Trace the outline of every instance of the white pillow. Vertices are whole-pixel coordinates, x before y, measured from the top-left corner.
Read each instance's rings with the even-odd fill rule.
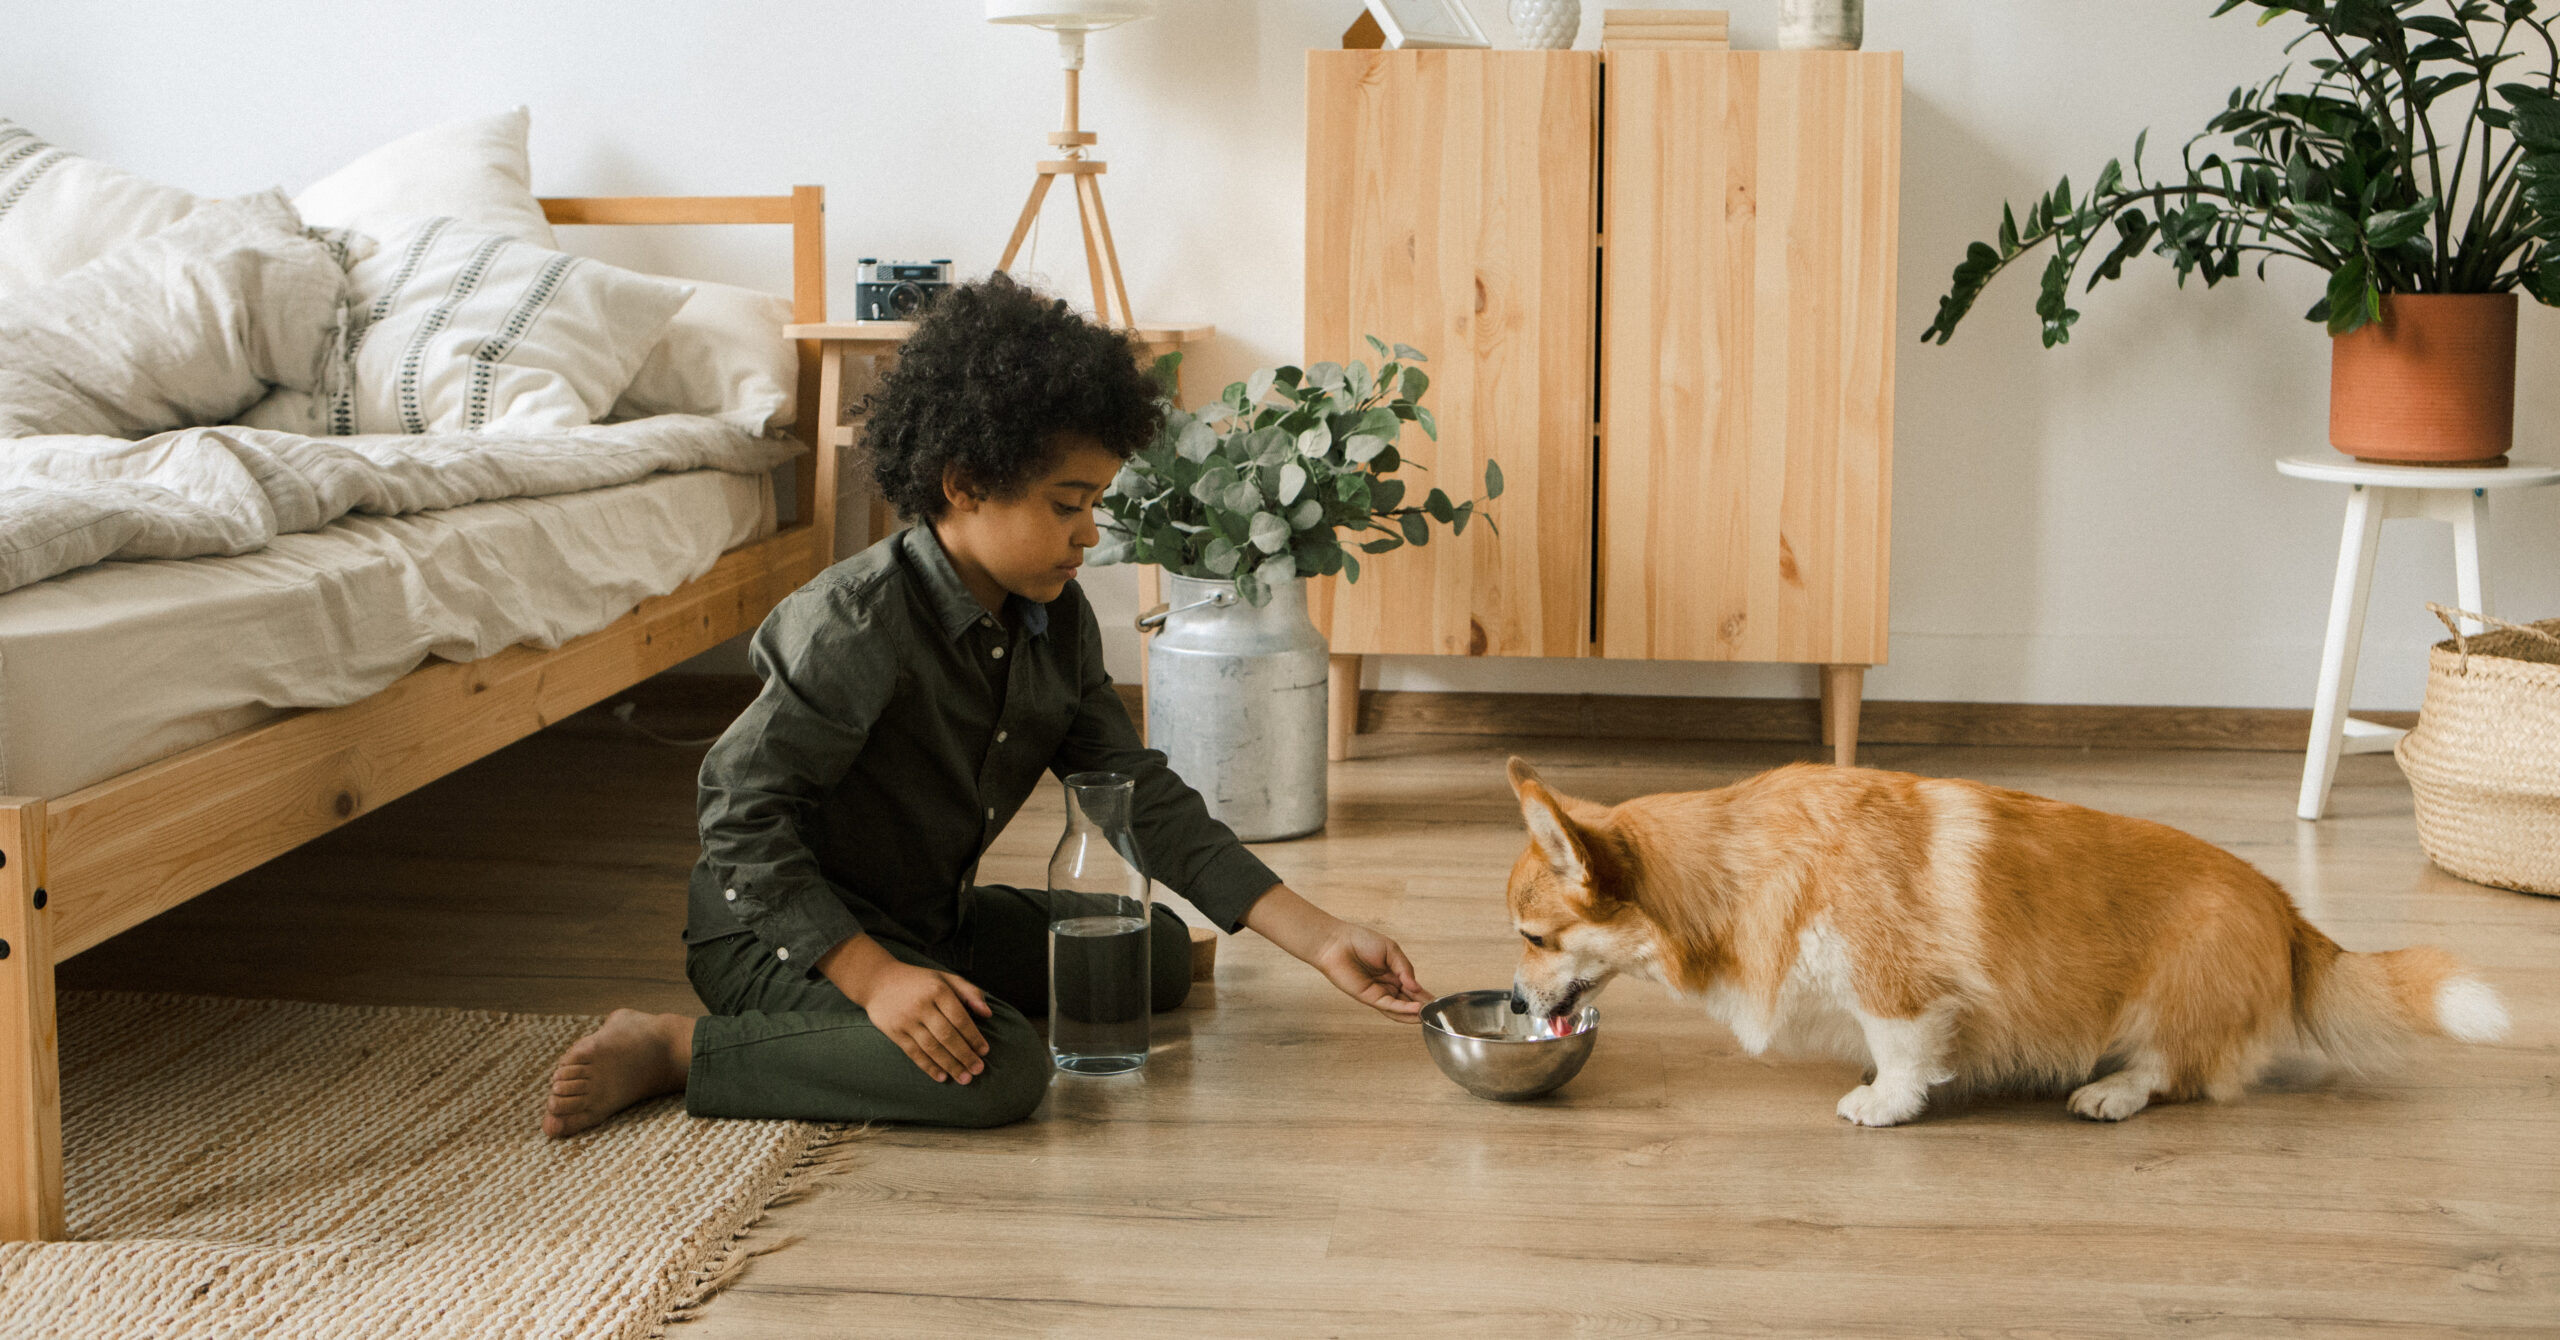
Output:
[[[280,190],[204,204],[154,236],[125,245],[48,284],[0,300],[0,438],[58,433],[134,436],[207,423],[227,423],[276,384],[307,392],[343,383],[343,365],[337,362],[347,276],[329,246],[307,234]]]
[[[612,418],[627,419],[663,414],[689,414],[718,419],[756,435],[794,421],[798,368],[794,346],[781,333],[792,317],[791,302],[770,294],[730,285],[697,281],[693,297],[681,309],[612,410]]]
[[[549,250],[558,243],[530,186],[528,109],[519,107],[500,114],[457,121],[419,131],[373,150],[299,193],[294,202],[306,220],[316,225],[352,227],[385,239],[428,217],[447,216],[482,229],[508,234]]]
[[[484,430],[523,431],[584,426],[606,415],[694,288],[470,227],[448,217],[426,220],[387,242],[352,271],[355,303],[351,386],[332,406],[330,429],[336,433],[419,433]]]
[[[0,298],[44,284],[125,243],[140,240],[175,222],[202,203],[193,193],[154,183],[47,143],[19,124],[0,118]]]

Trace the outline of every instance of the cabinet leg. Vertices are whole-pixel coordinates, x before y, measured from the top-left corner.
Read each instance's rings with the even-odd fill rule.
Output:
[[[1840,766],[1854,766],[1865,667],[1860,665],[1827,665],[1822,668],[1822,692],[1821,709],[1823,742],[1834,749],[1834,762]]]
[[[1329,761],[1343,761],[1350,757],[1352,739],[1357,735],[1362,656],[1356,654],[1334,654],[1329,657],[1328,676],[1327,754]]]
[[[0,799],[0,939],[7,956],[0,959],[0,1241],[59,1240],[65,1233],[54,976],[45,913],[34,904],[42,883],[43,801]]]

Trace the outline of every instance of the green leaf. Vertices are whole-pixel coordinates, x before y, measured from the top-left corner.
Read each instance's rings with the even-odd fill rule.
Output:
[[[1362,551],[1373,555],[1388,552],[1404,546],[1405,542],[1402,538],[1393,536],[1366,541],[1359,546]]]
[[[1224,464],[1206,470],[1189,489],[1190,496],[1205,507],[1220,507],[1226,494],[1238,483],[1235,472]]]
[[[1486,464],[1485,475],[1485,491],[1487,500],[1499,499],[1502,494],[1504,485],[1503,476],[1498,463],[1489,459]]]
[[[1308,383],[1313,386],[1328,388],[1344,385],[1346,377],[1345,368],[1340,364],[1324,360],[1307,369]]]
[[[1197,464],[1206,461],[1218,445],[1219,435],[1210,426],[1195,420],[1183,429],[1176,443],[1176,451],[1181,458]]]
[[[1430,409],[1416,406],[1417,421],[1430,439],[1436,442],[1438,438],[1435,417]]]
[[[1252,544],[1267,554],[1276,553],[1287,545],[1292,530],[1285,518],[1272,512],[1256,512],[1251,519],[1250,530]]]
[[[1320,424],[1306,429],[1297,436],[1296,445],[1300,455],[1312,459],[1320,459],[1327,455],[1332,445],[1332,435],[1324,425]]]
[[[1238,573],[1234,580],[1238,596],[1246,601],[1250,606],[1258,608],[1267,603],[1271,594],[1253,572]]]
[[[1418,513],[1406,513],[1397,520],[1406,543],[1419,547],[1426,545],[1429,539],[1429,527],[1426,518]]]
[[[1203,554],[1203,563],[1214,574],[1222,577],[1234,575],[1241,558],[1241,553],[1235,545],[1221,537],[1210,540]]]
[[[1454,514],[1454,504],[1444,491],[1436,487],[1431,489],[1423,505],[1424,509],[1432,518],[1445,524],[1450,522]]]
[[[1169,400],[1177,392],[1179,370],[1183,356],[1178,350],[1158,356],[1152,363],[1149,370],[1149,375],[1156,385],[1160,396]]]
[[[1248,404],[1258,405],[1268,396],[1276,380],[1276,373],[1270,369],[1259,369],[1250,375],[1245,385],[1246,393],[1245,397]]]
[[[1289,515],[1288,520],[1293,530],[1306,530],[1315,526],[1322,520],[1324,513],[1323,503],[1315,498],[1308,498],[1299,502]]]
[[[2327,326],[2333,336],[2343,335],[2361,327],[2369,321],[2367,297],[2367,262],[2359,256],[2350,259],[2331,276],[2326,295],[2329,310]]]
[[[1389,346],[1377,337],[1373,335],[1364,335],[1364,339],[1382,359],[1390,356]]]
[[[1346,581],[1356,583],[1360,577],[1361,568],[1357,558],[1348,552],[1336,550]]]
[[[1366,464],[1378,456],[1388,445],[1386,440],[1373,434],[1363,432],[1352,435],[1344,444],[1346,459],[1355,464]]]
[[[1281,583],[1295,579],[1299,574],[1296,557],[1293,553],[1281,552],[1258,565],[1253,574],[1257,582],[1267,587],[1274,587]]]
[[[1240,517],[1257,514],[1264,503],[1263,490],[1251,479],[1240,479],[1223,494],[1220,505],[1227,511]]]
[[[1365,399],[1375,388],[1375,377],[1368,364],[1362,361],[1353,361],[1346,370],[1346,384],[1354,399]]]
[[[1396,357],[1410,363],[1423,363],[1429,361],[1422,352],[1407,344],[1398,343],[1393,346],[1393,352]]]
[[[2015,254],[2020,248],[2020,237],[2012,207],[2004,201],[2002,209],[2002,217],[1997,236],[2000,253],[2003,257]]]
[[[2388,249],[2415,238],[2431,219],[2438,202],[2433,196],[2407,208],[2375,214],[2366,222],[2366,236],[2371,246],[2377,250]]]
[[[1276,466],[1290,458],[1295,442],[1288,433],[1276,427],[1265,427],[1250,433],[1242,445],[1245,455],[1257,465]]]
[[[1131,543],[1126,536],[1114,533],[1104,535],[1100,542],[1087,552],[1086,561],[1095,566],[1107,566],[1130,561]]]
[[[2341,248],[2354,247],[2360,231],[2354,218],[2336,207],[2315,202],[2299,201],[2293,205],[2294,216],[2309,230],[2321,239]]]
[[[1403,396],[1409,400],[1419,400],[1426,392],[1430,384],[1428,376],[1418,367],[1407,367],[1403,373]]]
[[[1452,524],[1453,534],[1462,535],[1474,512],[1474,502],[1461,504],[1454,510]]]
[[[1308,479],[1306,470],[1294,461],[1280,467],[1277,494],[1277,501],[1285,505],[1294,502],[1304,490]]]

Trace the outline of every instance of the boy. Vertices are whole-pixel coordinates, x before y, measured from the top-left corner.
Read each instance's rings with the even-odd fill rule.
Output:
[[[1104,670],[1097,622],[1073,576],[1098,534],[1091,510],[1125,458],[1152,439],[1161,410],[1128,340],[999,275],[950,291],[935,305],[868,406],[867,445],[881,493],[915,524],[825,572],[778,605],[752,640],[763,691],[709,752],[700,774],[701,855],[691,881],[686,967],[708,1017],[617,1012],[560,1058],[542,1124],[549,1136],[572,1135],[645,1098],[682,1090],[694,1115],[991,1126],[1024,1118],[1039,1104],[1053,1067],[1026,1015],[1046,1008],[1046,891],[976,885],[975,862],[1047,771],[1117,771],[1136,777],[1135,836],[1150,870],[1230,932],[1247,925],[1318,969],[1349,996],[1406,1021],[1429,999],[1392,939],[1330,916],[1283,885],[1138,738]],[[1172,1009],[1188,994],[1188,935],[1178,917],[1156,908],[1152,1007]]]

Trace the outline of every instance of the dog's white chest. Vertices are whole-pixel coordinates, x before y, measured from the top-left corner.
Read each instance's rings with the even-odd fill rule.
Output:
[[[1728,980],[1712,985],[1700,1000],[1709,1014],[1732,1030],[1745,1051],[1756,1056],[1774,1048],[1782,1052],[1828,1054],[1859,1060],[1867,1059],[1867,1045],[1854,1013],[1856,999],[1847,946],[1825,919],[1817,918],[1798,936],[1796,955],[1783,980],[1774,1008],[1758,995]]]

